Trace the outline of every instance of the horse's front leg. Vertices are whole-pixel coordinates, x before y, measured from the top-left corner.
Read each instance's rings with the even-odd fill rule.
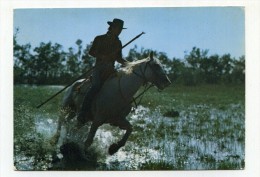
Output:
[[[117,152],[120,148],[124,146],[128,138],[132,132],[133,128],[132,130],[132,125],[125,119],[121,121],[116,124],[115,125],[119,127],[121,129],[126,130],[126,132],[123,137],[119,142],[112,144],[109,148],[109,154],[112,155]]]
[[[87,140],[85,142],[85,149],[86,151],[88,147],[90,147],[91,143],[92,145],[93,139],[94,137],[98,128],[98,127],[102,125],[102,122],[100,121],[96,121],[95,119],[92,124],[90,130],[88,134]]]

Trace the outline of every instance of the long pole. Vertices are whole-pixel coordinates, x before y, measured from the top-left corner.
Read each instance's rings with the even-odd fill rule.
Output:
[[[146,33],[144,32],[141,33],[134,38],[124,45],[123,44],[122,49],[125,47],[138,38],[142,35]]]
[[[59,91],[49,98],[37,106],[36,108],[39,108],[52,99],[62,92],[70,86],[76,81],[80,79],[80,77],[81,79],[83,75],[87,75],[88,73],[94,69],[94,67],[93,67],[88,70],[88,71],[81,75],[68,85]]]
[[[39,108],[55,97],[66,89],[70,86],[76,81],[78,80],[92,71],[95,67],[90,68],[87,72],[86,72],[81,75],[72,82],[59,91],[49,98],[37,106],[36,108]],[[142,35],[146,33],[143,32],[141,33],[128,42],[124,45],[123,45],[121,49],[122,49],[138,38]]]

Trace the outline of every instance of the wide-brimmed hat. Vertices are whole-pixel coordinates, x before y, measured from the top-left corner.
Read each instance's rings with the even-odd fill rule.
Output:
[[[128,29],[123,27],[124,23],[124,21],[120,19],[115,18],[115,20],[114,18],[112,22],[110,21],[106,22],[111,26],[116,26],[121,28],[122,29]]]

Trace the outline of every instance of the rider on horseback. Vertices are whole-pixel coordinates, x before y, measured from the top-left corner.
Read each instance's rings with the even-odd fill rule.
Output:
[[[106,22],[109,24],[108,32],[106,34],[98,36],[94,39],[93,44],[89,52],[90,55],[96,58],[96,62],[95,67],[93,71],[92,78],[92,85],[90,89],[85,96],[81,109],[77,117],[77,119],[80,124],[84,124],[87,120],[87,118],[90,112],[91,104],[95,95],[98,93],[105,80],[113,73],[115,72],[114,65],[115,61],[119,62],[119,63],[124,65],[128,62],[122,58],[122,43],[118,37],[123,29],[127,29],[123,27],[124,21],[120,19],[115,18],[112,22],[110,21]]]

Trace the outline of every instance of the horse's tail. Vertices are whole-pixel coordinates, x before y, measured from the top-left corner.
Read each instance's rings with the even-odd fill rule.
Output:
[[[85,96],[86,92],[90,86],[91,84],[90,80],[88,79],[80,79],[73,83],[66,91],[64,95],[62,103],[62,107],[67,108],[69,108],[76,111],[77,110],[78,110],[81,105],[82,98]]]

